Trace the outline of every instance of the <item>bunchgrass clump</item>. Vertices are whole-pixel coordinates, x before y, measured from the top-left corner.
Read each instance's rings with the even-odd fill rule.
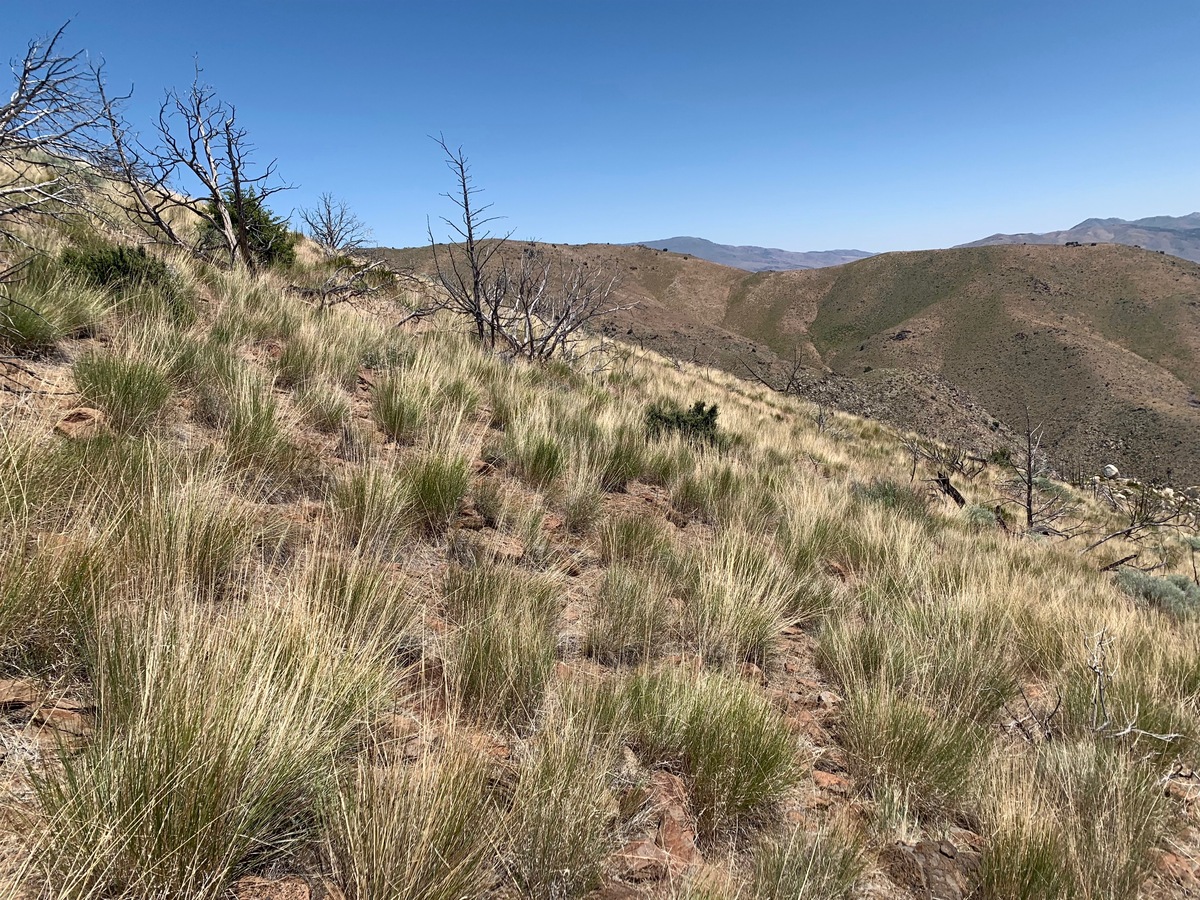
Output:
[[[645,515],[626,515],[608,519],[598,528],[598,540],[601,559],[606,563],[627,562],[647,564],[662,563],[671,555],[672,542],[666,525],[655,518]]]
[[[682,565],[682,584],[685,596],[683,619],[684,634],[709,664],[718,666],[743,662],[765,664],[773,652],[783,628],[807,621],[821,614],[828,603],[827,595],[798,580],[783,562],[753,534],[741,530],[728,532],[713,546],[692,554]]]
[[[426,755],[412,765],[397,761],[382,767],[365,758],[339,783],[336,803],[331,804],[325,816],[339,881],[351,898],[393,898],[397,900],[459,900],[484,894],[492,879],[492,860],[496,850],[498,811],[490,798],[489,783],[491,775],[485,756],[454,743],[441,753]]]
[[[982,727],[958,718],[935,714],[883,687],[857,693],[847,701],[840,727],[840,735],[852,773],[875,792],[892,792],[907,798],[919,816],[933,820],[953,812],[963,800],[972,777],[973,764],[987,752],[988,734]]]
[[[250,505],[221,489],[218,483],[201,477],[179,483],[160,482],[147,484],[111,522],[106,557],[121,570],[127,592],[144,599],[157,598],[161,603],[173,599],[234,599],[243,593],[256,563],[271,554],[281,539],[280,522],[262,523]]]
[[[565,527],[571,532],[577,534],[586,534],[602,516],[604,495],[600,488],[596,474],[586,469],[577,469],[570,474],[563,489],[560,504]]]
[[[303,582],[304,601],[311,614],[334,631],[354,641],[382,646],[398,646],[406,635],[419,621],[423,608],[410,597],[410,586],[373,557],[341,553],[335,556],[312,555],[308,561]]]
[[[407,482],[387,467],[373,467],[366,469],[355,469],[337,480],[330,491],[329,504],[334,524],[343,539],[348,545],[389,559],[410,533],[411,509],[411,494]]]
[[[531,722],[541,705],[555,662],[556,640],[549,623],[534,610],[509,604],[498,604],[490,614],[474,616],[459,628],[453,639],[451,666],[456,694],[466,712],[481,723],[520,731]]]
[[[105,292],[82,283],[78,278],[62,274],[46,273],[38,277],[29,275],[7,284],[0,298],[0,348],[23,355],[42,354],[52,349],[60,341],[70,337],[81,337],[91,333],[105,320],[111,308],[111,300]]]
[[[753,900],[834,900],[849,897],[852,889],[865,868],[863,849],[857,842],[838,832],[827,830],[811,833],[795,830],[782,839],[766,841],[755,850],[752,896]]]
[[[648,572],[620,565],[613,565],[607,571],[595,604],[595,610],[585,640],[585,648],[590,655],[607,664],[635,663],[651,658],[659,652],[670,632],[672,613],[666,584]]]
[[[297,392],[296,406],[302,422],[325,434],[337,434],[343,426],[349,422],[351,414],[349,401],[343,392],[335,388],[314,383]]]
[[[301,455],[291,440],[277,399],[270,386],[263,381],[248,373],[229,386],[225,441],[226,450],[231,466],[267,483],[285,481],[299,478],[306,474],[300,470]]]
[[[91,674],[100,713],[97,736],[82,754],[61,756],[62,774],[43,774],[36,783],[46,822],[35,853],[58,897],[220,898],[234,877],[313,838],[319,798],[331,790],[332,759],[346,749],[355,731],[381,702],[383,685],[373,652],[344,650],[301,622],[260,611],[228,615],[190,610],[172,614],[151,610],[144,615],[116,618],[100,626]]]
[[[561,476],[565,470],[567,461],[566,449],[560,441],[552,435],[533,428],[527,430],[515,428],[507,431],[502,452],[505,460],[515,475],[533,487],[545,488]]]
[[[120,356],[109,353],[90,353],[78,358],[73,367],[73,373],[83,401],[100,409],[115,430],[126,433],[142,431],[158,421],[173,393],[173,385],[164,367],[149,360]]]
[[[403,444],[412,444],[429,418],[429,398],[421,392],[425,389],[411,379],[399,374],[393,374],[380,378],[375,387],[372,399],[372,413],[377,423],[390,440]]]
[[[447,574],[443,589],[443,600],[448,618],[459,625],[451,649],[451,671],[456,693],[467,712],[480,721],[519,730],[530,722],[540,707],[554,665],[556,648],[555,627],[563,605],[560,586],[552,579],[512,567],[482,563],[469,568],[452,567]]]
[[[438,534],[447,528],[470,485],[470,476],[466,459],[461,456],[448,456],[431,452],[406,464],[400,472],[407,498],[407,504],[414,525],[427,534]]]
[[[973,609],[958,605],[949,598],[938,597],[927,603],[899,602],[889,605],[886,613],[860,623],[843,619],[829,624],[821,633],[817,661],[846,692],[852,693],[882,686],[930,706],[946,714],[985,723],[1018,692],[1018,672],[1009,639],[1014,627],[1012,620],[997,607]]]
[[[1151,851],[1161,840],[1169,820],[1168,806],[1155,769],[1145,760],[1132,757],[1120,749],[1087,739],[1077,742],[1065,741],[1042,744],[1031,758],[1008,759],[991,768],[983,797],[984,830],[989,838],[989,852],[983,856],[982,887],[987,896],[1015,900],[1079,897],[1088,900],[1131,900],[1140,895],[1155,866]]]
[[[609,773],[614,757],[613,748],[603,737],[569,721],[553,722],[541,730],[520,763],[505,828],[504,863],[524,895],[539,900],[555,900],[582,897],[599,886],[603,864],[615,841],[613,826],[617,805],[611,786]]]
[[[679,766],[688,785],[694,813],[702,836],[711,840],[724,831],[763,820],[799,781],[803,771],[798,742],[772,704],[754,687],[740,679],[717,673],[694,674],[680,668],[634,675],[625,686],[621,700],[628,723],[629,737],[645,764],[669,763]]]

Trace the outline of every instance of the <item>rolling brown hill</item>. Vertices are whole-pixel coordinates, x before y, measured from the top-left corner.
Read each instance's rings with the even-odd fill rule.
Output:
[[[985,451],[1010,441],[1029,415],[1046,430],[1046,445],[1063,466],[1097,469],[1110,461],[1127,473],[1192,485],[1200,481],[1200,264],[1112,243],[1094,246],[1006,245],[883,254],[843,266],[809,271],[747,273],[700,260],[640,247],[549,245],[554,252],[620,272],[622,300],[638,302],[637,309],[614,316],[608,332],[677,357],[717,365],[738,373],[778,371],[795,357],[805,365],[799,391],[813,399]],[[378,251],[398,263],[425,268],[429,250]]]

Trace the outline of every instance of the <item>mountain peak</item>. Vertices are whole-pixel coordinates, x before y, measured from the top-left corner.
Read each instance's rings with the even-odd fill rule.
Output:
[[[703,238],[688,236],[677,236],[671,238],[635,242],[633,244],[655,249],[690,255],[712,262],[749,271],[790,270],[820,268],[844,264],[872,256],[870,252],[851,249],[800,252],[749,245],[731,245],[719,244]]]

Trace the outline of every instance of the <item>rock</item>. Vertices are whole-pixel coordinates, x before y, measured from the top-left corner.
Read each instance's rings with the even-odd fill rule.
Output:
[[[593,893],[588,895],[589,900],[637,900],[643,896],[640,890],[634,886],[617,881],[613,881],[604,885]]]
[[[618,855],[619,872],[622,877],[634,882],[659,880],[667,876],[671,869],[671,855],[652,840],[643,839],[632,842],[625,847]]]
[[[450,546],[450,551],[455,560],[465,565],[473,565],[482,563],[503,564],[517,564],[524,558],[526,549],[522,541],[513,536],[500,533],[490,529],[482,529],[477,531],[464,530],[455,535]]]
[[[744,662],[738,665],[738,673],[744,678],[757,683],[762,686],[767,685],[767,680],[761,668],[754,663]]]
[[[471,734],[467,740],[468,744],[477,752],[494,760],[507,760],[511,755],[511,750],[509,746],[492,736],[487,734],[477,732]]]
[[[61,746],[67,749],[76,749],[82,746],[93,732],[92,724],[84,714],[74,709],[63,708],[59,706],[39,709],[33,714],[27,730],[38,742],[47,747]]]
[[[93,438],[103,430],[105,423],[105,418],[103,413],[93,408],[85,407],[79,407],[68,412],[56,425],[55,431],[70,439],[77,440]]]
[[[276,880],[247,875],[233,884],[233,895],[239,900],[312,900],[312,893],[306,880],[297,876],[292,876]]]
[[[41,683],[33,679],[2,679],[0,683],[0,710],[10,710],[39,704],[45,697],[45,688]]]
[[[687,811],[687,790],[681,779],[671,773],[659,771],[654,773],[651,786],[658,808],[658,828],[655,840],[656,844],[665,851],[668,857],[667,872],[672,878],[677,877],[694,864],[702,862],[702,858],[696,846],[696,830]]]
[[[1179,780],[1173,778],[1167,781],[1164,789],[1166,796],[1179,802],[1186,806],[1200,799],[1200,783],[1195,781]]]
[[[838,579],[843,582],[847,582],[849,577],[845,568],[835,561],[830,560],[825,562],[825,572],[829,575]]]
[[[843,701],[843,697],[832,691],[823,691],[817,694],[816,701],[818,706],[827,709],[834,709],[841,705]]]
[[[237,880],[232,886],[232,896],[238,900],[345,900],[344,894],[337,886],[327,879],[319,876],[307,877],[296,874],[273,879],[255,876],[246,876]]]
[[[1102,473],[1103,477],[1110,479],[1118,477],[1120,473],[1117,467],[1112,464],[1106,464],[1102,469]]]
[[[914,844],[898,842],[885,850],[881,858],[885,868],[894,881],[908,887],[919,897],[929,900],[965,900],[972,895],[979,874],[980,856],[976,851],[958,850],[950,841],[921,841]]]
[[[1190,892],[1200,891],[1200,863],[1170,852],[1158,851],[1157,865],[1161,874],[1166,880],[1179,886]]]
[[[814,770],[812,774],[814,785],[820,789],[839,794],[848,794],[851,787],[850,781],[838,775],[818,770]]]

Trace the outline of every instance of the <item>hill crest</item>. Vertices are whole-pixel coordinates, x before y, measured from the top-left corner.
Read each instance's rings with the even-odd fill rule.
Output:
[[[716,243],[702,238],[686,236],[678,236],[658,240],[637,242],[627,246],[642,246],[652,249],[689,255],[722,265],[754,272],[763,271],[779,271],[820,268],[839,265],[873,256],[870,252],[853,249],[838,249],[822,251],[792,251],[748,245],[729,245]]]

